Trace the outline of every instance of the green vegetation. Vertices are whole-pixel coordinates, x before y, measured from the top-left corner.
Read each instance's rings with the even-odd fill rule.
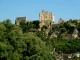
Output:
[[[54,56],[54,54],[52,54],[54,47],[56,50],[56,52],[61,53],[74,53],[78,51],[80,51],[80,40],[76,38],[77,39],[63,39],[59,37],[57,38],[50,38],[50,36],[53,32],[54,31],[58,30],[59,28],[60,30],[61,35],[62,33],[67,32],[70,34],[72,34],[75,28],[79,30],[77,31],[80,31],[80,23],[76,24],[78,22],[74,23],[76,22],[74,21],[71,22],[77,25],[75,26],[71,26],[69,22],[65,22],[64,24],[59,26],[60,27],[52,27],[52,32],[51,29],[48,36],[45,32],[46,31],[36,31],[36,33],[32,34],[33,33],[29,33],[29,31],[31,28],[36,29],[40,28],[39,27],[39,22],[37,21],[38,22],[34,21],[34,22],[23,23],[22,22],[20,26],[16,26],[14,23],[13,25],[9,19],[6,20],[2,22],[0,22],[0,60],[56,60]],[[42,29],[46,29],[45,30],[49,28],[47,26],[43,26]]]
[[[80,46],[79,42],[80,44],[80,40],[76,39],[72,40],[65,40],[59,41],[59,42],[55,44],[56,51],[59,53],[74,53],[78,51],[80,51],[80,47],[79,49]]]
[[[51,53],[52,51],[46,46],[45,42],[40,39],[36,34],[26,33],[28,34],[24,33],[24,34],[20,31],[23,31],[21,30],[25,28],[22,28],[11,23],[12,22],[8,19],[2,22],[0,22],[0,60],[55,60],[55,58],[53,54]],[[33,26],[31,24],[31,22],[29,26]]]
[[[34,29],[38,29],[39,27],[39,21],[35,21],[31,22],[26,22],[28,23],[21,22],[20,25],[21,29],[22,27],[23,33],[29,32],[29,31],[32,27]]]

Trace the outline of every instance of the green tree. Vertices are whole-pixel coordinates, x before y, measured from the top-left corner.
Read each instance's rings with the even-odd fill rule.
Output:
[[[62,33],[66,32],[66,28],[61,28],[61,33]]]
[[[35,34],[31,34],[29,33],[25,34],[21,33],[21,31],[22,29],[18,26],[15,25],[10,22],[10,20],[5,20],[5,21],[0,23],[0,33],[1,31],[0,38],[0,60],[28,60],[26,59],[31,60],[36,60],[40,59],[45,60],[54,60],[55,58],[53,54],[52,54],[50,50],[46,45],[46,43],[42,40]]]
[[[22,56],[27,56],[32,60],[32,59],[36,60],[38,59],[42,59],[45,60],[43,59],[51,60],[49,59],[54,59],[53,53],[52,55],[51,52],[45,44],[45,42],[43,42],[40,38],[35,35],[29,34],[25,34],[24,37],[26,36],[25,41],[25,43],[27,46],[26,52],[25,50],[22,54],[24,55]]]
[[[70,27],[70,24],[67,22],[66,22],[63,24],[67,31]]]

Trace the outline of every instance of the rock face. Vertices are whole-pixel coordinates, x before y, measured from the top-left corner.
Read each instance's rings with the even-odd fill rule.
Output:
[[[57,38],[57,34],[55,33],[53,33],[50,38],[54,37]]]
[[[77,38],[79,36],[76,34],[72,34],[73,39],[74,38]]]
[[[42,11],[39,15],[40,27],[42,27],[44,25],[48,26],[54,23],[54,14],[51,12],[46,11],[42,10]]]
[[[78,36],[78,30],[76,29],[74,29],[74,31],[72,35],[72,38],[77,38]]]
[[[27,17],[17,17],[15,21],[15,22],[16,25],[20,25],[21,22],[27,23],[25,22],[29,21],[25,18]]]

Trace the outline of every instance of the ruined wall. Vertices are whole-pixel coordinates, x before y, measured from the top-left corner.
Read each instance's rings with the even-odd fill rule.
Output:
[[[21,22],[27,23],[25,22],[29,21],[25,18],[27,17],[17,17],[15,21],[15,22],[16,25],[20,25]]]

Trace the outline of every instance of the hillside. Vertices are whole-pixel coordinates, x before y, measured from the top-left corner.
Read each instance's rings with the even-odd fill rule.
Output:
[[[79,28],[80,29],[79,27],[80,23],[76,20],[70,20],[66,22],[62,22],[61,24],[56,24],[48,25],[50,26],[44,25],[44,26],[40,28],[39,26],[40,22],[38,21],[36,21],[34,22],[35,21],[31,22],[23,23],[21,22],[20,26],[22,29],[24,34],[25,33],[30,32],[34,33],[40,31],[41,31],[47,34],[48,36],[60,38],[71,39],[79,38],[80,36],[79,34],[80,32]]]
[[[38,21],[36,22],[21,23],[21,24],[17,26],[17,25],[11,23],[11,20],[8,19],[2,22],[0,22],[0,60],[42,60],[40,59],[45,60],[56,60],[55,57],[56,57],[54,53],[55,52],[56,52],[60,54],[63,53],[77,53],[75,52],[80,51],[80,39],[79,41],[80,34],[79,36],[80,28],[80,23],[79,23],[76,21],[69,21],[65,22],[62,24],[57,24],[49,26],[44,25],[41,29],[41,32],[39,29],[39,23]],[[77,32],[77,37],[74,37],[73,34],[76,34]],[[54,50],[55,47],[55,51]]]

